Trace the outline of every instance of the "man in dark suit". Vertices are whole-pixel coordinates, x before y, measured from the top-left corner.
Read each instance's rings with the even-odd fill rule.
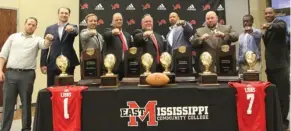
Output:
[[[162,72],[163,70],[160,63],[160,55],[164,52],[166,52],[168,48],[167,44],[163,42],[163,38],[160,35],[153,31],[153,19],[150,14],[146,14],[142,19],[142,30],[140,29],[135,30],[133,34],[134,40],[134,42],[138,48],[139,47],[142,50],[142,54],[147,53],[151,54],[153,58],[153,63],[152,67],[150,71],[153,72]]]
[[[61,72],[58,68],[56,64],[56,58],[61,54],[67,57],[69,61],[69,66],[67,69],[66,73],[73,75],[74,73],[75,66],[79,65],[79,62],[75,51],[73,45],[75,37],[78,35],[78,29],[77,25],[75,25],[68,23],[68,19],[70,15],[71,12],[69,8],[65,7],[62,7],[58,9],[59,22],[50,26],[46,28],[45,35],[48,34],[52,34],[54,37],[54,39],[50,49],[45,49],[41,51],[41,69],[42,73],[47,73],[47,85],[48,87],[54,85],[55,76],[59,75]]]
[[[192,35],[193,31],[192,25],[184,20],[180,20],[180,18],[176,12],[171,12],[169,16],[169,21],[171,25],[171,27],[169,27],[170,30],[167,35],[167,41],[169,44],[172,50],[179,48],[181,46],[185,46],[190,47],[191,45],[190,41],[189,43],[189,39]]]
[[[132,47],[131,42],[131,35],[128,33],[122,30],[123,20],[123,18],[121,14],[119,13],[114,13],[112,19],[112,28],[108,29],[106,29],[103,36],[105,43],[103,50],[104,57],[108,54],[113,53],[116,58],[116,62],[113,71],[114,73],[119,75],[119,80],[123,80],[122,79],[124,76],[124,59],[125,51]]]
[[[208,12],[207,12],[205,20],[206,20],[205,25],[206,26],[197,29],[195,34],[193,38],[189,41],[191,42],[193,47],[195,48],[200,47],[202,47],[202,50],[205,51],[209,52],[213,58],[213,62],[211,68],[211,72],[216,72],[216,69],[214,65],[216,65],[216,58],[218,54],[219,56],[218,51],[221,50],[227,52],[229,51],[230,46],[232,42],[236,42],[238,39],[238,33],[235,32],[230,25],[222,25],[218,23],[218,18],[215,12],[214,11],[210,11]]]
[[[265,48],[266,68],[267,80],[276,85],[278,91],[281,107],[282,116],[285,127],[288,127],[288,122],[287,118],[289,107],[289,100],[290,88],[289,75],[290,69],[289,58],[288,54],[289,55],[285,39],[286,39],[286,23],[282,20],[280,20],[275,17],[275,13],[274,9],[269,7],[265,9],[265,20],[268,22],[264,24],[263,23],[262,27],[265,31],[264,36],[263,34],[263,39],[266,49]]]

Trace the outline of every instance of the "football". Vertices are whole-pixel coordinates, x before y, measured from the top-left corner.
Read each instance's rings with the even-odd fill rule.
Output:
[[[153,73],[151,74],[146,77],[146,81],[149,85],[158,87],[159,86],[163,86],[168,84],[169,83],[169,79],[168,76],[162,73]]]

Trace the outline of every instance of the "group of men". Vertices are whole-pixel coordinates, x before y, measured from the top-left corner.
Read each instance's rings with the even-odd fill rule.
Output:
[[[141,21],[141,25],[142,29],[136,29],[131,34],[122,29],[123,21],[122,13],[117,13],[113,14],[112,19],[111,28],[106,29],[103,34],[98,33],[97,26],[98,17],[94,14],[88,14],[85,19],[88,27],[80,32],[80,37],[82,50],[89,48],[94,48],[105,54],[113,53],[116,58],[116,62],[113,72],[119,75],[120,81],[124,75],[124,59],[125,51],[132,47],[139,47],[143,53],[150,53],[154,59],[152,72],[160,72],[162,69],[159,59],[162,52],[171,52],[183,45],[189,48],[197,48],[210,53],[214,58],[217,54],[217,51],[223,48],[228,48],[232,42],[239,41],[239,52],[238,61],[240,68],[240,72],[246,71],[245,64],[244,55],[246,51],[250,50],[256,53],[258,62],[256,66],[256,70],[261,72],[262,64],[260,61],[261,57],[260,41],[262,36],[266,49],[265,55],[266,57],[266,71],[269,81],[277,86],[281,103],[282,115],[285,124],[287,124],[287,117],[289,106],[289,55],[285,41],[286,26],[285,22],[276,18],[274,9],[270,8],[265,8],[265,18],[267,23],[262,25],[262,29],[266,32],[263,35],[260,30],[252,26],[254,20],[251,15],[244,15],[243,20],[244,31],[240,36],[228,25],[222,25],[218,23],[218,18],[215,12],[211,11],[206,13],[204,26],[194,31],[192,26],[186,21],[180,19],[178,14],[174,12],[170,13],[169,18],[170,26],[165,43],[161,35],[154,31],[153,22],[153,17],[148,14],[144,15]],[[58,11],[59,22],[46,28],[44,39],[34,35],[33,34],[37,26],[37,19],[33,17],[27,18],[24,25],[25,28],[24,32],[12,34],[5,43],[0,54],[0,80],[4,82],[3,95],[4,93],[4,107],[2,123],[2,131],[9,131],[13,120],[14,106],[16,102],[17,95],[19,94],[23,106],[22,115],[23,131],[31,131],[31,98],[35,77],[36,59],[38,50],[42,48],[41,55],[41,72],[47,74],[47,87],[54,85],[54,78],[61,73],[57,67],[55,61],[59,55],[64,55],[69,59],[70,65],[67,70],[67,73],[73,75],[75,68],[79,63],[76,53],[73,47],[74,40],[79,31],[77,26],[68,22],[71,11],[69,8],[61,7]],[[5,62],[7,70],[4,75],[3,70]],[[211,70],[215,72],[215,65]]]

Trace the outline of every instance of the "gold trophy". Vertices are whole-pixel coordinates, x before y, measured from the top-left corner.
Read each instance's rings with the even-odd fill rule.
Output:
[[[141,58],[141,62],[145,70],[145,71],[144,73],[140,75],[140,79],[139,86],[147,86],[146,79],[147,76],[151,74],[150,69],[152,66],[153,62],[153,58],[151,54],[147,53],[146,53],[142,55]]]
[[[56,58],[56,64],[60,71],[61,71],[60,75],[55,77],[55,86],[71,85],[75,84],[74,83],[74,76],[72,75],[68,75],[66,72],[67,69],[69,65],[69,61],[67,57],[63,55],[61,55]]]
[[[255,66],[257,61],[257,57],[256,59],[257,55],[252,51],[247,51],[244,56],[245,60],[248,65],[249,66],[247,71],[243,73],[243,81],[259,81],[259,72],[254,69]]]
[[[66,72],[69,62],[69,60],[63,55],[61,55],[56,58],[56,63],[57,67],[61,70],[61,74],[59,76],[63,77],[64,76],[68,76],[68,74]]]
[[[144,56],[143,54],[141,58],[143,66],[146,71],[145,70],[144,75],[148,75],[151,74],[150,69],[151,68],[153,63],[153,59],[151,55],[149,53],[145,53]]]
[[[116,60],[115,56],[112,54],[108,54],[104,59],[104,65],[107,70],[107,73],[104,75],[109,76],[113,76],[114,74],[113,75],[112,70],[115,64]]]
[[[116,57],[112,54],[107,54],[104,59],[104,65],[107,71],[107,73],[106,74],[101,76],[101,87],[100,85],[101,89],[103,87],[118,87],[119,83],[118,82],[118,75],[114,74],[112,71],[116,62]]]
[[[208,52],[203,52],[200,57],[201,62],[204,67],[204,69],[203,73],[199,73],[200,77],[199,81],[198,81],[200,86],[201,84],[202,86],[207,85],[219,85],[217,81],[217,74],[210,71],[210,67],[211,67],[213,61],[212,58],[211,54]]]
[[[165,74],[169,77],[170,81],[169,80],[169,84],[175,84],[175,74],[171,72],[169,68],[170,68],[172,61],[172,56],[167,52],[163,52],[160,57],[160,61],[162,65],[165,70],[162,72]]]

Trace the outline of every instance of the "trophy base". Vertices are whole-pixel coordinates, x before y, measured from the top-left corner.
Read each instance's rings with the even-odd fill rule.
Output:
[[[74,76],[72,75],[67,75],[65,76],[57,76],[55,77],[55,81],[54,85],[57,86],[73,85],[75,84],[74,80]]]
[[[119,85],[118,79],[118,75],[104,75],[102,76],[101,77],[101,83],[100,88],[113,87],[118,87]]]
[[[138,81],[140,81],[138,77],[124,77],[121,82],[123,83],[130,84],[135,84],[140,82]]]
[[[169,82],[168,85],[172,85],[176,84],[176,77],[175,73],[165,73],[168,77],[169,78]]]
[[[191,83],[192,81],[192,83],[196,81],[196,78],[193,76],[179,77],[177,75],[176,80],[176,82],[179,83]]]
[[[213,73],[209,73],[205,74],[203,73],[199,73],[200,77],[198,81],[198,84],[201,86],[216,86],[220,85],[218,83],[217,77],[217,74]]]
[[[101,82],[101,79],[82,79],[84,80],[80,80],[78,83],[78,85],[85,86],[99,86]]]
[[[146,79],[148,75],[142,74],[141,74],[139,78],[139,82],[138,86],[149,86],[146,81]]]
[[[248,71],[244,73],[243,74],[243,81],[259,81],[259,72],[255,71]]]

